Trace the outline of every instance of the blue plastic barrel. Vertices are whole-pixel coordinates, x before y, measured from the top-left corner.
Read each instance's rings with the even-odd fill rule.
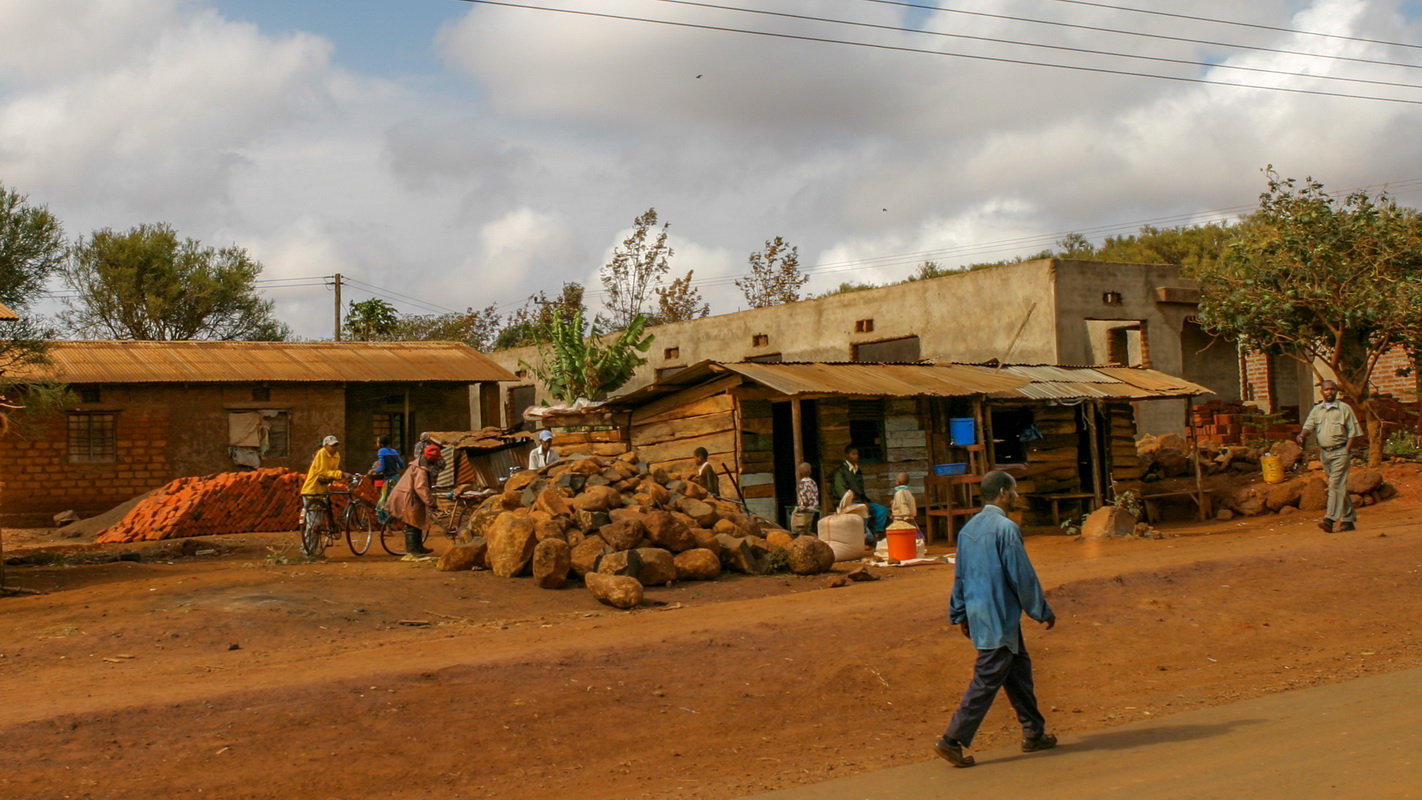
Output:
[[[949,419],[950,438],[951,444],[955,446],[968,446],[976,444],[976,427],[974,418],[953,418]]]

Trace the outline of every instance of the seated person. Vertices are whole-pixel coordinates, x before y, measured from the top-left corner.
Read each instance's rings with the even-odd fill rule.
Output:
[[[890,520],[890,509],[871,500],[865,492],[863,475],[859,466],[860,452],[854,445],[847,445],[844,450],[845,460],[832,476],[832,489],[834,498],[842,498],[846,492],[853,491],[855,502],[865,504],[870,512],[870,518],[866,527],[866,543],[872,547],[884,534]]]

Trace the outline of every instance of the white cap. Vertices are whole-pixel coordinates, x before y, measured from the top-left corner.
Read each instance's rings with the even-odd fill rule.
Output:
[[[545,429],[541,429],[537,437],[542,441],[550,441],[554,438],[551,430]]]
[[[323,446],[331,446],[339,444],[339,439],[334,435],[329,435],[324,438],[322,442]]]

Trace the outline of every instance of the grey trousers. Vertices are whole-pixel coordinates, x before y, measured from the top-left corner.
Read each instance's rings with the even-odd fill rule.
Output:
[[[1035,738],[1045,734],[1045,720],[1038,708],[1033,685],[1031,659],[1019,632],[1018,651],[1015,655],[1008,647],[978,651],[974,676],[943,736],[966,746],[970,745],[987,714],[1000,687],[1005,690],[1023,728],[1025,738]]]
[[[1321,448],[1320,459],[1328,480],[1328,493],[1326,518],[1337,523],[1347,522],[1352,523],[1356,522],[1356,512],[1346,489],[1350,462],[1350,455],[1347,447],[1341,447],[1331,451]]]

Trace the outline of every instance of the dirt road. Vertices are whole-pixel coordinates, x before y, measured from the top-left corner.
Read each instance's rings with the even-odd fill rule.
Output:
[[[923,760],[971,674],[972,648],[943,619],[951,567],[880,570],[883,581],[825,590],[822,578],[736,578],[648,591],[659,606],[626,613],[600,607],[580,588],[551,592],[484,573],[446,573],[381,557],[334,556],[324,564],[280,565],[265,558],[277,535],[250,535],[217,541],[227,552],[155,562],[9,568],[8,583],[48,593],[0,600],[0,796],[22,798],[221,797],[225,798],[350,797],[735,797]],[[1028,545],[1060,621],[1055,631],[1027,633],[1050,726],[1072,735],[1288,690],[1422,665],[1422,532],[1415,523],[1422,483],[1411,466],[1391,473],[1403,497],[1365,510],[1357,533],[1325,535],[1300,515],[1165,528],[1172,538],[1090,543],[1059,536],[1030,537]],[[1009,713],[998,707],[977,739],[980,750],[1008,744],[1018,735]],[[7,536],[7,548],[24,547],[23,536]]]

